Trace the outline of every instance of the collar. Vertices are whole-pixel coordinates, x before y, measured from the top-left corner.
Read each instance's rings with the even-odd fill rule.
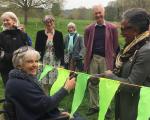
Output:
[[[105,20],[103,24],[101,24],[95,23],[95,27],[98,26],[102,27],[100,26],[106,26],[106,24]]]
[[[53,29],[51,33],[53,36],[55,34],[55,30]],[[45,31],[46,36],[48,33],[46,28]]]

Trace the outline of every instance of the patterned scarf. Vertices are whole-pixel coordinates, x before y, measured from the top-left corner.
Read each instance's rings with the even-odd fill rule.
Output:
[[[150,35],[149,31],[147,31],[141,34],[132,41],[129,45],[125,46],[126,47],[122,50],[120,52],[117,56],[115,64],[115,67],[113,72],[117,75],[119,74],[121,69],[124,62],[128,61],[130,57],[134,55],[136,51],[142,47],[146,42],[147,41],[146,37],[147,39]]]

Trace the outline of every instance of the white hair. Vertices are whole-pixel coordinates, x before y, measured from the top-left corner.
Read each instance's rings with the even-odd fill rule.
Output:
[[[50,20],[55,21],[55,18],[51,15],[45,15],[44,19],[43,17],[43,22],[45,23]]]
[[[8,17],[14,20],[15,21],[15,25],[17,28],[20,24],[20,22],[18,18],[15,13],[11,12],[4,12],[1,16],[1,18],[2,20]],[[3,30],[7,29],[3,24],[2,26]]]
[[[99,8],[103,11],[101,12],[105,12],[105,7],[101,4],[97,4],[99,5],[94,5],[93,7],[93,11],[94,11]]]
[[[68,27],[72,26],[72,28],[73,26],[75,30],[76,28],[76,27],[75,23],[71,22],[69,22],[67,26]]]
[[[36,56],[38,60],[40,59],[40,55],[39,52],[32,48],[33,47],[28,46],[24,46],[14,51],[12,61],[14,68],[21,68],[21,67],[26,59],[30,58],[34,56]]]

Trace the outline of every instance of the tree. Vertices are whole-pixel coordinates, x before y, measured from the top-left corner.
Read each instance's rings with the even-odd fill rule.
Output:
[[[56,2],[58,3],[54,3],[53,2],[51,11],[54,16],[59,16],[61,14],[61,10],[60,3]]]
[[[150,4],[149,0],[114,0],[116,1],[111,1],[109,2],[106,10],[107,14],[107,17],[112,18],[110,17],[117,18],[119,20],[123,12],[128,9],[132,8],[136,8],[138,7],[146,9],[148,11],[150,11]]]
[[[30,9],[35,8],[50,8],[53,1],[54,0],[5,0],[5,3],[7,3],[9,7],[10,6],[14,6],[14,5],[23,10],[24,14],[24,23],[26,26],[28,19],[28,11],[29,13]]]

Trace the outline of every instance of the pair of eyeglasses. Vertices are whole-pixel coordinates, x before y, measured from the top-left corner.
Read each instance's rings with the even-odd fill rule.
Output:
[[[19,49],[19,50],[15,52],[14,51],[14,56],[15,54],[17,58],[18,54],[28,51],[30,49],[34,50],[32,47],[28,46],[24,46],[20,48]]]

